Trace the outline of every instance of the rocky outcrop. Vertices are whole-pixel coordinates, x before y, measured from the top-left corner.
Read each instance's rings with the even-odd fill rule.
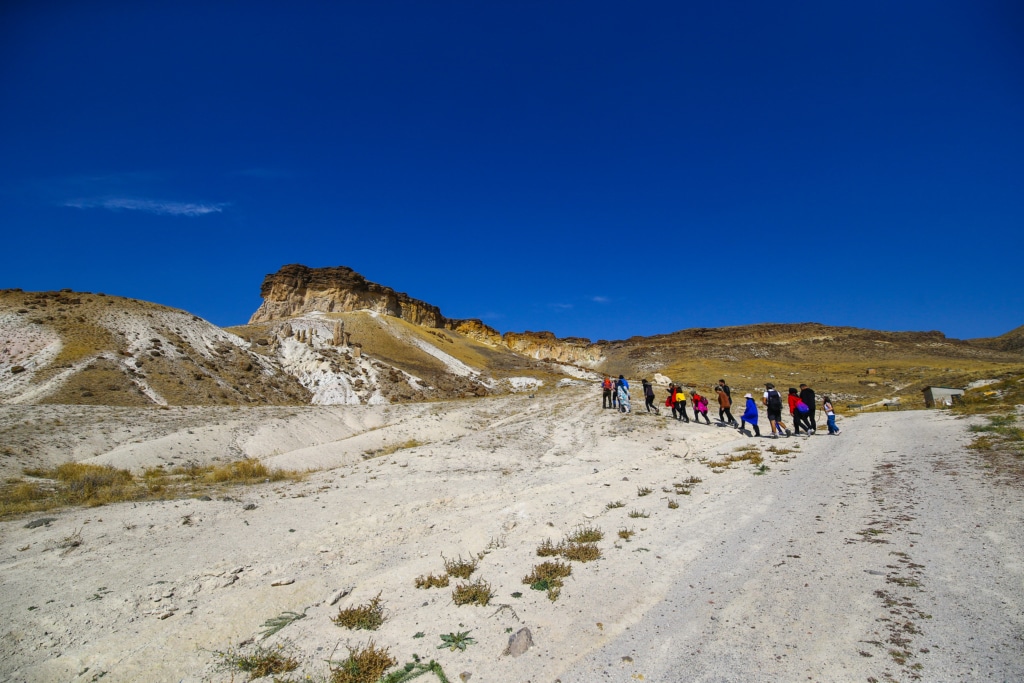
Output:
[[[526,331],[522,333],[508,332],[503,335],[503,343],[510,349],[518,353],[540,360],[551,360],[579,365],[589,365],[603,360],[601,347],[584,338],[557,338],[553,333],[545,331],[539,332]]]
[[[487,325],[478,319],[468,319],[460,320],[455,319],[446,321],[446,329],[453,331],[480,342],[495,347],[499,347],[504,345],[501,333]]]
[[[289,318],[313,312],[338,313],[365,310],[399,318],[422,327],[447,329],[497,348],[505,347],[531,358],[583,365],[591,365],[603,359],[600,347],[583,338],[560,339],[550,332],[500,333],[477,319],[446,319],[437,307],[384,286],[369,281],[348,267],[312,268],[292,263],[265,277],[260,291],[264,301],[250,319],[250,324]],[[334,337],[338,339],[341,332],[335,330]]]
[[[311,312],[349,312],[359,310],[367,310],[402,319],[414,324],[434,328],[444,327],[445,320],[437,307],[386,287],[369,281],[351,269],[343,266],[328,268],[311,268],[297,264],[283,266],[277,273],[266,275],[261,288],[262,304],[249,320],[250,324],[287,318]]]

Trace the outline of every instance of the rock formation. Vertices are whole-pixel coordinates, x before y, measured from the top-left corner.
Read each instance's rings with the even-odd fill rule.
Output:
[[[600,347],[583,338],[560,339],[550,332],[500,333],[477,319],[446,319],[437,307],[384,286],[369,281],[348,267],[312,268],[292,263],[265,277],[260,291],[264,301],[250,319],[251,324],[288,318],[312,312],[347,312],[367,310],[402,319],[419,326],[451,330],[494,347],[505,347],[531,358],[591,366],[603,359]],[[342,340],[347,346],[348,338],[342,328],[334,333],[335,345]]]
[[[367,310],[403,319],[414,324],[432,328],[444,327],[445,321],[438,308],[387,287],[369,281],[351,269],[343,266],[328,268],[311,268],[297,264],[283,266],[277,273],[266,275],[261,288],[262,304],[249,320],[250,324],[291,317],[311,312],[349,312],[359,310]]]

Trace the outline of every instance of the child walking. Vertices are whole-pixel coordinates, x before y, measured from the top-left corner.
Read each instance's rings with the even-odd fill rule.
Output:
[[[830,397],[824,395],[822,407],[826,414],[828,430],[829,435],[838,435],[840,431],[836,424],[836,418]]]

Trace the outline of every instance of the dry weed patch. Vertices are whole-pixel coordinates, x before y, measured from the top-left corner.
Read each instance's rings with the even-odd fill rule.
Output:
[[[389,648],[377,648],[374,641],[370,640],[366,646],[354,650],[349,648],[348,658],[340,662],[329,661],[330,674],[329,683],[377,683],[384,675],[387,670],[397,664],[397,660],[390,656]]]
[[[272,675],[282,674],[295,670],[299,665],[298,660],[290,654],[284,645],[278,645],[272,648],[267,648],[257,645],[253,652],[245,653],[232,649],[225,651],[217,651],[213,653],[220,661],[220,670],[239,671],[249,674],[251,680]]]
[[[93,507],[121,502],[188,497],[226,485],[249,484],[286,480],[302,481],[309,473],[291,470],[271,469],[254,459],[246,459],[225,465],[203,466],[191,463],[168,470],[160,466],[145,469],[141,475],[134,475],[128,470],[105,465],[81,463],[65,463],[53,469],[36,468],[24,470],[25,475],[44,480],[39,482],[31,482],[18,479],[8,481],[0,489],[0,517],[70,506]]]
[[[453,600],[456,605],[473,604],[481,606],[486,606],[495,595],[489,584],[481,578],[470,584],[461,584],[457,585],[452,594]]]
[[[415,579],[415,587],[423,589],[449,587],[449,576],[446,574],[438,576],[431,574],[424,576],[420,576]]]
[[[622,528],[618,530],[617,534],[619,538],[628,541],[634,536],[636,532],[630,528]]]
[[[571,575],[572,571],[571,565],[558,561],[548,561],[535,566],[532,572],[522,579],[523,583],[529,585],[531,589],[547,591],[549,600],[556,601],[564,584],[563,579]]]
[[[593,543],[602,540],[604,536],[603,532],[599,528],[586,524],[580,524],[571,531],[566,537],[566,542],[571,543]]]
[[[381,592],[368,603],[350,608],[341,609],[336,617],[332,618],[332,622],[338,626],[353,630],[377,630],[385,621]]]
[[[446,574],[451,577],[465,579],[469,579],[473,572],[477,569],[478,563],[478,559],[471,557],[467,561],[460,556],[456,559],[448,559],[441,555],[444,562]]]
[[[543,557],[547,557],[560,555],[562,550],[562,544],[555,545],[550,539],[545,539],[536,550],[536,555]]]
[[[599,547],[591,543],[567,543],[561,553],[562,557],[572,561],[587,562],[597,560],[602,556]]]

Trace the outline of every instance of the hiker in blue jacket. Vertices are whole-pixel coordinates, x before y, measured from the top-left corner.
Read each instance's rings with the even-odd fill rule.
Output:
[[[756,403],[751,394],[747,393],[745,396],[746,402],[745,410],[741,417],[740,431],[743,431],[746,423],[750,424],[754,431],[754,437],[760,437],[758,422],[758,411]]]

